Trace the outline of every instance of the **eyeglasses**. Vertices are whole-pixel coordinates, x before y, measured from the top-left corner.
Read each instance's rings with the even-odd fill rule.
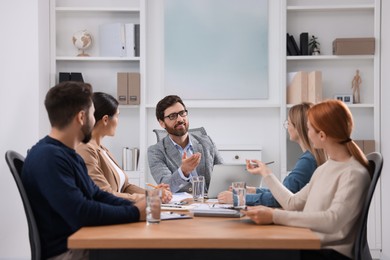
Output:
[[[174,119],[175,121],[178,117],[179,114],[181,118],[182,117],[186,117],[188,115],[188,111],[187,110],[184,110],[180,111],[176,113],[172,113],[167,116],[163,117],[165,118],[163,119],[168,118],[173,121]]]
[[[283,127],[286,129],[288,129],[289,124],[288,120],[285,120],[283,124]]]

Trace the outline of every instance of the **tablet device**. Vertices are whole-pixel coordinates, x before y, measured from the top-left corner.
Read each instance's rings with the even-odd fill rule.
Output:
[[[214,165],[213,172],[212,171],[209,187],[207,194],[207,198],[212,199],[217,198],[218,194],[223,191],[228,190],[232,183],[238,181],[242,181],[246,182],[246,185],[249,186],[259,187],[261,182],[261,175],[253,175],[246,171],[246,164],[220,164],[218,165]]]

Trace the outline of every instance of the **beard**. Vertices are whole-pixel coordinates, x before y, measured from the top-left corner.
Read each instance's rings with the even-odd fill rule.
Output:
[[[84,133],[84,139],[83,137],[82,143],[86,144],[91,140],[92,136],[92,131],[93,127],[90,123],[90,120],[87,118],[86,124],[81,127],[83,128],[81,128],[83,135]]]
[[[174,127],[172,127],[166,126],[165,130],[170,134],[176,136],[181,137],[179,136],[184,136],[188,131],[189,125],[184,122],[179,122],[175,124]],[[176,127],[181,125],[185,126],[181,129],[176,129],[178,128]]]

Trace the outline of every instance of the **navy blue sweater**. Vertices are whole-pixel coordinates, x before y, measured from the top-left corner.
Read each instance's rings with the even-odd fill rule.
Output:
[[[42,257],[46,258],[58,255],[67,250],[67,238],[73,233],[84,226],[90,226],[125,223],[138,221],[140,216],[139,210],[129,201],[117,197],[98,188],[88,175],[86,166],[82,158],[72,149],[47,135],[37,143],[28,153],[22,170],[22,179],[33,209],[41,237]]]

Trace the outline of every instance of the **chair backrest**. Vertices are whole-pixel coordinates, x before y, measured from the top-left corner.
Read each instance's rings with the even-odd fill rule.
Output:
[[[24,157],[18,153],[9,149],[5,154],[5,158],[9,168],[13,176],[22,199],[23,204],[25,212],[27,218],[29,233],[29,237],[31,252],[31,260],[41,260],[41,248],[40,241],[39,232],[32,209],[28,197],[21,179],[22,168],[24,163]]]
[[[152,131],[156,134],[157,142],[158,142],[168,135],[167,131],[163,129],[155,129]],[[207,135],[207,133],[203,126],[198,128],[193,128],[188,130],[188,132],[193,134],[200,135]]]
[[[372,172],[372,176],[371,181],[366,198],[365,199],[357,235],[355,242],[354,247],[355,260],[372,260],[372,256],[371,256],[369,247],[367,239],[367,222],[369,210],[372,198],[379,178],[380,177],[383,165],[383,158],[381,154],[377,152],[373,152],[366,156],[369,161]]]

